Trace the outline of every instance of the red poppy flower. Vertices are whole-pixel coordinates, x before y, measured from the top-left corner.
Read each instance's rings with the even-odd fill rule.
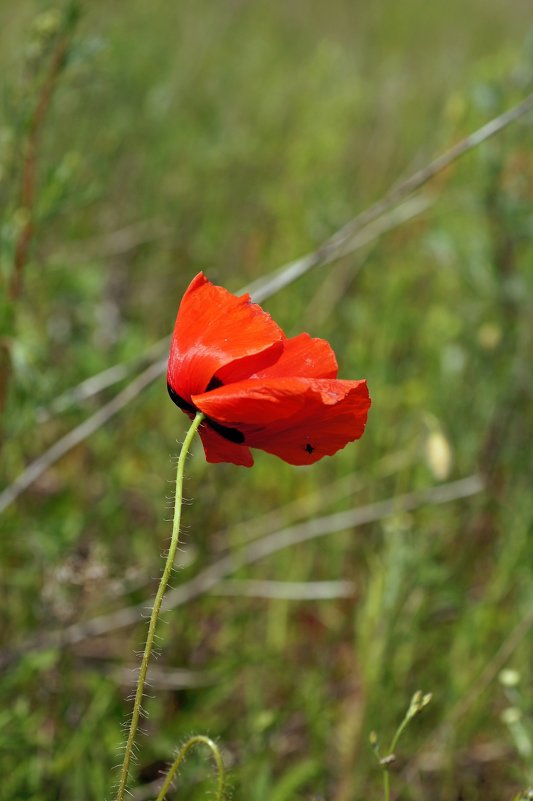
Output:
[[[288,339],[270,316],[246,295],[239,297],[212,283],[201,273],[193,279],[181,302],[172,338],[167,376],[168,391],[174,403],[192,418],[199,409],[206,417],[199,430],[208,463],[229,462],[237,465],[252,466],[253,460],[250,448],[258,448],[278,456],[290,464],[301,465],[314,463],[326,455],[331,455],[363,434],[370,402],[366,381],[337,380],[337,364],[334,352],[325,340],[311,338],[306,332]]]

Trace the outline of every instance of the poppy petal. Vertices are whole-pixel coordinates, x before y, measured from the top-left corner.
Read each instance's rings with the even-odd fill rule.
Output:
[[[178,313],[172,338],[167,376],[168,382],[176,394],[188,402],[193,394],[205,391],[217,372],[224,370],[224,381],[240,380],[272,363],[283,350],[284,333],[260,306],[251,302],[248,294],[238,297],[221,287],[214,285],[201,273],[194,278],[184,295]]]
[[[254,378],[213,389],[207,392],[192,396],[192,403],[209,418],[220,424],[240,429],[242,426],[251,427],[255,430],[291,417],[299,412],[305,403],[304,389],[312,379],[289,378],[261,379]]]
[[[250,467],[253,466],[253,458],[249,448],[245,445],[237,444],[225,438],[212,429],[208,424],[202,424],[199,430],[207,462],[210,463],[231,463],[240,466]]]
[[[304,413],[279,425],[246,437],[247,444],[277,456],[292,465],[304,465],[311,464],[326,456],[331,456],[351,442],[361,437],[365,428],[370,401],[366,381],[340,381],[335,383],[344,385],[339,395],[346,389],[346,393],[333,405],[324,405],[319,409],[315,395],[313,403],[306,404]]]
[[[331,455],[363,434],[370,402],[366,381],[349,381],[326,379],[290,378],[251,379],[195,396],[193,403],[209,417],[224,425],[236,427],[243,434],[246,445],[267,451],[294,465],[311,464],[326,455]]]
[[[284,340],[283,352],[274,364],[257,371],[251,378],[297,377],[335,379],[338,371],[337,361],[333,350],[327,341],[317,338],[312,338],[306,333]]]

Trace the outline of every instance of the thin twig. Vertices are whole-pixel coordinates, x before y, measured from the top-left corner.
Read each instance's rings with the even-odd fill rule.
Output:
[[[7,288],[7,297],[11,306],[12,316],[22,293],[23,275],[35,229],[34,213],[37,189],[38,156],[40,141],[46,117],[58,79],[66,61],[75,24],[79,15],[77,3],[71,3],[64,14],[63,29],[59,35],[51,57],[48,71],[43,81],[34,111],[30,118],[23,159],[20,198],[20,208],[24,215],[24,220],[15,247],[13,270]],[[7,340],[0,342],[0,417],[4,412],[7,400],[11,370],[10,344]]]
[[[426,184],[437,175],[468,152],[499,132],[509,125],[523,116],[533,109],[533,92],[521,103],[493,119],[479,129],[458,142],[454,146],[406,179],[397,184],[381,199],[350,221],[325,242],[319,249],[280,269],[276,273],[251,283],[247,289],[258,302],[269,297],[314,267],[329,263],[347,252],[354,237],[366,227],[385,214],[403,200]]]
[[[78,260],[82,253],[84,258],[88,256],[102,259],[119,256],[135,251],[142,245],[156,241],[173,233],[173,229],[156,219],[144,219],[97,236],[78,240],[70,247],[64,251],[60,251],[56,257],[58,261],[67,262],[72,259]]]
[[[355,584],[351,581],[344,580],[312,581],[245,580],[229,580],[221,582],[219,586],[212,589],[212,594],[222,596],[292,600],[323,600],[353,597],[355,590]]]
[[[33,214],[36,196],[37,172],[37,160],[41,134],[46,116],[58,78],[64,65],[70,41],[68,35],[63,35],[59,39],[51,59],[48,73],[43,83],[35,110],[30,121],[22,172],[22,184],[20,202],[20,207],[25,215],[25,220],[16,243],[12,275],[8,290],[8,297],[13,303],[18,300],[22,291],[23,272],[27,261],[28,253],[34,231],[34,221]]]
[[[146,351],[141,358],[137,357],[130,361],[117,364],[89,377],[74,387],[65,391],[56,397],[47,408],[39,408],[36,413],[38,423],[47,422],[53,415],[58,414],[100,393],[107,388],[118,383],[132,373],[162,357],[163,351],[160,340]],[[166,344],[168,338],[164,338]]]
[[[189,688],[205,687],[215,683],[215,677],[209,673],[175,668],[156,664],[149,666],[147,677],[147,686],[153,689],[172,690],[177,690]],[[139,665],[109,663],[102,665],[104,672],[111,676],[117,683],[127,686],[136,686],[139,670]]]
[[[372,504],[293,525],[263,537],[236,551],[228,554],[198,573],[194,578],[177,588],[168,592],[162,605],[163,612],[174,609],[210,592],[229,576],[243,567],[248,566],[284,549],[331,534],[373,523],[400,512],[411,511],[428,504],[442,504],[476,495],[484,489],[479,475],[472,475],[464,479],[398,496]],[[137,623],[139,618],[151,601],[147,599],[141,603],[96,617],[90,620],[68,626],[63,629],[33,638],[12,651],[0,652],[0,666],[7,664],[23,653],[36,649],[72,645],[94,636],[100,636]]]
[[[144,389],[150,385],[162,372],[161,362],[155,362],[139,375],[110,401],[103,406],[96,412],[57,441],[26,468],[15,481],[0,493],[0,512],[6,509],[15,499],[38,479],[42,474],[67,453],[103,426]]]

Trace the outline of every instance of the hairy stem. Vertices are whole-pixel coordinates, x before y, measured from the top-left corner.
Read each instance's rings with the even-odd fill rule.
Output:
[[[127,786],[131,761],[138,727],[141,714],[141,709],[148,666],[152,652],[156,629],[163,599],[173,567],[178,544],[181,518],[183,488],[184,468],[188,451],[195,434],[204,418],[203,414],[197,413],[188,431],[182,446],[178,460],[175,496],[175,501],[171,541],[166,561],[151,613],[147,637],[139,671],[132,715],[119,782],[116,801],[123,801]]]
[[[203,735],[195,735],[190,738],[179,750],[177,755],[167,774],[165,781],[157,797],[156,801],[163,801],[180,766],[190,749],[196,745],[202,744],[207,746],[211,751],[215,761],[217,772],[217,788],[215,797],[215,801],[223,801],[224,788],[225,782],[225,774],[224,765],[217,745],[209,738]]]

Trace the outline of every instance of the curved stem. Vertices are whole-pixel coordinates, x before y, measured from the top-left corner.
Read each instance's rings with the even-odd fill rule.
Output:
[[[136,734],[140,720],[143,694],[150,657],[152,652],[156,628],[164,595],[173,568],[176,551],[179,541],[179,534],[181,517],[184,467],[189,448],[195,434],[204,418],[203,414],[197,413],[188,431],[179,454],[177,470],[173,524],[171,541],[165,565],[155,599],[150,618],[148,633],[140,667],[132,715],[119,782],[116,801],[123,801],[126,790]]]
[[[223,801],[223,797],[225,780],[225,774],[224,765],[217,745],[209,738],[203,735],[195,735],[188,740],[180,749],[168,773],[164,783],[157,797],[156,801],[164,801],[173,779],[186,756],[189,750],[194,746],[199,744],[203,744],[210,748],[216,764],[217,772],[217,788],[215,801]]]

